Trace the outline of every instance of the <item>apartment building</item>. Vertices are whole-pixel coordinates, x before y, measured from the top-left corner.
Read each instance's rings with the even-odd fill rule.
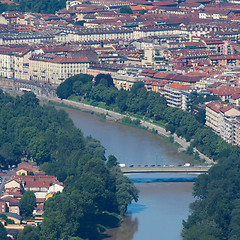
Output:
[[[213,101],[211,102],[206,104],[206,122],[205,124],[211,128],[215,133],[219,134],[220,132],[219,126],[220,110],[224,105],[219,101]]]
[[[30,48],[28,47],[27,47],[20,49],[16,49],[12,52],[13,54],[13,58],[14,66],[12,69],[14,78],[19,79],[28,80],[29,78],[29,59],[31,56],[32,52]]]
[[[236,55],[223,55],[221,56],[212,56],[209,58],[210,60],[211,65],[214,66],[220,67],[222,66],[231,65],[236,66],[240,66],[240,56]]]
[[[225,104],[219,101],[213,101],[211,102],[206,104],[206,125],[210,127],[210,128],[214,130],[214,132],[221,136],[226,142],[236,145],[240,145],[240,135],[239,137],[240,129],[240,111],[235,108],[234,106]]]
[[[29,74],[30,80],[37,81],[41,81],[56,84],[61,84],[65,79],[78,74],[83,73],[87,73],[90,61],[84,57],[68,57],[56,56],[52,54],[44,54],[42,55],[33,55],[29,60]]]
[[[54,38],[54,35],[51,33],[46,32],[42,33],[34,32],[23,32],[19,33],[13,32],[9,32],[7,33],[1,33],[0,36],[0,45],[17,44],[21,44],[26,43],[30,44],[46,42],[53,42]]]
[[[171,107],[175,107],[186,111],[189,110],[190,106],[190,100],[191,102],[190,95],[191,91],[192,93],[192,88],[188,86],[178,83],[172,83],[168,85],[165,85],[164,90],[164,94],[167,101],[167,105]]]
[[[233,144],[235,144],[235,140],[234,138],[236,134],[235,133],[236,118],[239,117],[240,117],[240,111],[236,109],[232,108],[230,108],[230,109],[224,112],[225,113],[221,112],[220,118],[220,122],[219,127],[220,125],[220,136],[227,142]]]
[[[240,146],[240,118],[236,118],[234,126],[234,141],[235,145],[236,145]]]
[[[8,78],[13,78],[14,76],[14,57],[12,52],[10,48],[4,47],[0,47],[0,76]]]
[[[73,31],[67,35],[69,36],[67,37],[69,41],[99,41],[103,40],[120,39],[132,39],[133,37],[133,30],[121,28],[122,27],[115,27],[95,28],[84,28],[84,27],[78,30]]]

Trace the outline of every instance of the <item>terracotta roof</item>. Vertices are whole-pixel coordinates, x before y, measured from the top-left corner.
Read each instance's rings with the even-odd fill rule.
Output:
[[[220,107],[224,106],[223,105],[220,101],[213,101],[211,102],[207,104],[206,103],[206,107],[207,107],[218,113],[220,113]]]
[[[9,196],[4,196],[0,198],[2,199],[2,200],[8,203],[9,203],[10,206],[18,206],[19,204],[19,199],[14,198]]]
[[[240,93],[235,93],[230,97],[234,100],[240,99]]]
[[[222,87],[215,89],[208,88],[208,90],[210,90],[214,93],[220,96],[228,96],[232,95],[236,93],[240,93],[240,87],[230,86],[222,86]]]
[[[215,83],[214,83],[208,86],[210,88],[216,88],[222,85],[223,85],[223,83],[217,82]]]
[[[168,85],[165,86],[167,86],[175,89],[182,90],[186,90],[191,88],[191,87],[178,83],[172,83]]]
[[[223,113],[224,113],[229,110],[235,107],[231,105],[224,104],[220,101],[213,101],[211,102],[207,104],[206,103],[206,107],[207,107],[218,113],[222,112]]]
[[[26,162],[22,162],[18,164],[18,166],[17,171],[21,169],[24,169],[28,171],[29,172],[34,172],[39,170],[39,167],[33,165],[33,164]]]

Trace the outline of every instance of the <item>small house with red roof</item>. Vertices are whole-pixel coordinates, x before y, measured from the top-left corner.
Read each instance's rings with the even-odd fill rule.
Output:
[[[19,162],[18,167],[16,173],[16,175],[29,175],[27,174],[32,173],[34,174],[39,171],[39,167],[35,166],[32,164],[28,162],[24,162],[24,161],[20,163]]]

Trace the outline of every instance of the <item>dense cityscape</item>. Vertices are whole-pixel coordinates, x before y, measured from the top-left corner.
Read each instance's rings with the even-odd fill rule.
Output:
[[[82,0],[39,2],[2,0],[0,4],[0,85],[4,90],[25,93],[15,98],[1,91],[0,96],[0,123],[1,127],[0,158],[1,168],[6,170],[2,175],[0,206],[0,239],[49,240],[62,239],[73,240],[84,239],[95,240],[100,239],[103,231],[113,227],[108,221],[119,222],[132,200],[138,201],[138,192],[132,182],[122,175],[116,159],[112,154],[106,159],[104,149],[98,141],[91,138],[84,138],[81,132],[76,136],[73,124],[68,122],[67,117],[61,112],[57,113],[46,106],[40,107],[38,101],[32,93],[40,97],[65,99],[100,107],[133,117],[123,119],[122,123],[139,127],[143,119],[165,128],[169,135],[173,134],[189,143],[185,153],[195,156],[195,160],[205,162],[198,157],[200,152],[213,163],[218,163],[206,174],[201,175],[196,182],[193,195],[199,199],[191,205],[192,214],[183,224],[182,236],[184,240],[228,239],[233,240],[240,238],[239,224],[236,214],[239,210],[238,184],[240,180],[238,176],[240,153],[240,17],[240,1],[196,0],[177,1],[113,0]],[[69,143],[66,147],[60,137],[62,133]],[[69,209],[65,210],[63,206],[64,201],[69,203]],[[227,183],[222,183],[224,170]],[[217,185],[221,188],[218,192],[213,189]],[[51,225],[57,228],[51,234]],[[77,208],[81,213],[76,217]],[[46,125],[39,122],[38,116]],[[54,217],[63,220],[58,222]],[[220,208],[225,210],[219,214]],[[23,124],[27,118],[28,124]]]

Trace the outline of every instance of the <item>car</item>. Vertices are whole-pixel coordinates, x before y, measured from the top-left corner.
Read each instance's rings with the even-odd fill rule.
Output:
[[[145,165],[145,167],[148,167],[148,165]]]
[[[151,167],[155,167],[155,165],[151,165]]]
[[[134,165],[130,165],[130,167],[134,167]]]

